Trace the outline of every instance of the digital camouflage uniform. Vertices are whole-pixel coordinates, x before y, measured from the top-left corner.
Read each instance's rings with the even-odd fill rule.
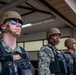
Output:
[[[58,45],[59,41],[60,43],[60,37],[61,33],[60,33],[59,29],[55,28],[51,28],[47,31],[46,36],[46,38],[48,42],[48,45],[41,47],[41,48],[38,55],[39,60],[38,65],[38,75],[66,75],[67,71],[67,70],[64,57],[63,58],[62,54],[60,54],[57,50],[55,46]]]
[[[17,47],[13,50],[2,40],[0,40],[0,41],[7,52],[13,52],[11,53],[16,52],[22,53],[21,48],[19,46],[15,46]],[[33,75],[35,73],[34,69],[30,61],[29,62],[30,66],[32,66],[30,69]],[[1,74],[2,67],[2,63],[0,61],[0,72]],[[28,55],[28,53],[26,54]],[[28,56],[28,57],[29,57],[30,56]]]
[[[67,51],[63,53],[66,53],[64,55],[67,62],[68,74],[69,75],[76,75],[76,49],[75,51],[76,47],[75,49],[76,45],[76,40],[73,38],[70,38],[66,39],[64,43],[65,47],[67,47]],[[73,46],[73,44],[74,44],[74,45]]]
[[[51,60],[52,61],[55,61],[54,54],[51,49],[52,48],[47,47],[49,46],[44,46],[40,49],[39,54],[38,58],[39,56],[38,68],[38,75],[55,75],[56,74],[51,74],[50,71],[49,67],[50,65]]]
[[[69,68],[72,72],[73,70],[73,66],[74,66],[76,65],[73,65],[74,61],[72,55],[75,55],[76,57],[76,52],[75,50],[73,54],[72,54],[68,51],[63,53],[66,53],[64,54],[66,58],[67,64],[71,65],[71,69]],[[73,72],[69,74],[67,75],[74,75]],[[70,71],[69,70],[69,72],[70,72]]]

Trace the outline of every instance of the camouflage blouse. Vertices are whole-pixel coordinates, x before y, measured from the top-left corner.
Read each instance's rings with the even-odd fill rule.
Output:
[[[51,61],[55,61],[55,58],[51,48],[48,47],[48,46],[45,46],[41,47],[41,48],[38,55],[39,62],[38,63],[38,75],[52,75],[56,75],[54,73],[52,74],[51,73],[49,68],[50,64]],[[50,45],[49,44],[49,46],[50,46]]]
[[[64,51],[65,58],[66,56],[66,61],[69,61],[67,63],[71,66],[71,70],[73,70],[73,62],[74,64],[73,56],[75,56],[76,58],[76,49],[72,55],[68,50],[65,52]],[[73,75],[73,72],[69,74],[69,75]]]
[[[12,53],[17,52],[21,54],[22,54],[22,51],[20,47],[19,46],[15,46],[17,47],[13,50],[2,40],[0,42],[1,42],[4,48],[8,53],[11,52]],[[30,69],[32,73],[33,75],[35,73],[34,68],[30,61],[29,56],[26,50],[24,51],[27,53],[28,61],[28,62],[30,66],[29,70]],[[2,62],[0,62],[0,74],[2,70]]]
[[[19,51],[17,52],[22,53],[21,50],[22,49],[18,46],[15,46],[17,47],[13,50],[2,40],[0,40],[0,41],[7,52],[12,52],[12,53],[16,51]],[[1,74],[2,67],[2,63],[0,61],[0,72]]]

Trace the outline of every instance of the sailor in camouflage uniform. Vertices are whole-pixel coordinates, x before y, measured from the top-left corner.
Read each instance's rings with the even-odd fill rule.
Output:
[[[57,62],[56,62],[55,58],[57,57],[55,55],[60,53],[61,52],[57,52],[56,46],[56,44],[57,46],[60,41],[60,37],[61,33],[60,33],[59,29],[55,28],[52,28],[48,30],[46,34],[46,39],[47,37],[48,44],[42,47],[41,48],[38,55],[39,60],[38,65],[38,75],[64,75],[61,71],[60,64]],[[62,58],[63,58],[63,57],[62,56]],[[54,63],[55,63],[55,64],[54,65]],[[63,68],[64,68],[64,67],[63,66]]]
[[[7,11],[3,13],[2,14],[0,18],[0,29],[3,35],[1,40],[0,43],[0,75],[34,75],[34,68],[30,61],[28,54],[22,47],[17,46],[16,41],[16,39],[20,36],[23,23],[23,21],[21,17],[17,12],[13,11]],[[28,71],[29,73],[26,72],[25,74],[25,71]]]
[[[65,47],[67,47],[67,51],[63,53],[66,53],[64,54],[65,56],[65,58],[67,62],[68,74],[69,75],[76,75],[76,40],[73,38],[68,38],[70,39],[66,39],[64,43]]]

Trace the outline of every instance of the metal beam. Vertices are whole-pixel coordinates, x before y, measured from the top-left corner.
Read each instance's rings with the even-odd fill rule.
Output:
[[[12,1],[9,3],[0,8],[0,13],[1,13],[12,8],[13,7],[15,7],[22,3],[26,1],[27,0],[16,0]],[[3,2],[3,4],[4,4],[4,3]]]

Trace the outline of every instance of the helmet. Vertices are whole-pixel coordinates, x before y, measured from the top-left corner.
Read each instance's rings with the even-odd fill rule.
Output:
[[[65,47],[69,47],[71,44],[76,43],[76,40],[72,38],[68,38],[70,39],[66,39],[64,43],[65,45]]]
[[[51,28],[47,31],[46,36],[47,40],[50,36],[50,35],[55,34],[60,34],[61,35],[60,31],[58,30],[60,29],[55,28]]]
[[[21,17],[17,12],[13,11],[6,11],[5,14],[4,12],[0,18],[0,25],[3,24],[6,19],[12,19],[10,18],[19,19],[23,24],[23,21]]]

